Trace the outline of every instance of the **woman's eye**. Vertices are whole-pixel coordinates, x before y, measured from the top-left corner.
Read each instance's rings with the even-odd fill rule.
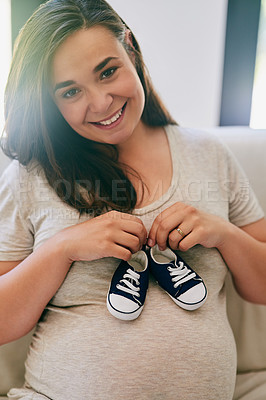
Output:
[[[114,74],[117,69],[117,67],[114,67],[110,68],[102,72],[101,77],[101,79],[105,79],[110,77]]]
[[[63,97],[67,99],[74,97],[78,92],[79,94],[79,89],[74,88],[69,90],[63,94]]]

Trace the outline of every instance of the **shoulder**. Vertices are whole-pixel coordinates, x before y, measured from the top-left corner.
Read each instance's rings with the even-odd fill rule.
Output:
[[[207,158],[211,155],[220,158],[228,158],[228,148],[215,134],[207,132],[206,131],[193,128],[186,128],[175,125],[168,125],[166,129],[171,147],[173,147],[179,151],[185,152],[190,154],[190,157],[197,158]]]
[[[2,193],[5,190],[11,190],[11,191],[15,190],[17,185],[19,181],[19,177],[20,173],[19,172],[20,166],[17,160],[13,160],[5,169],[1,175],[0,180],[0,188]]]
[[[12,196],[14,201],[21,203],[30,205],[38,195],[39,191],[45,186],[48,185],[44,172],[40,166],[35,163],[33,163],[25,167],[16,160],[13,160],[7,167],[2,174],[0,178],[0,192],[1,198],[6,198],[6,196]]]
[[[172,136],[180,143],[188,144],[192,145],[196,144],[197,145],[204,145],[212,146],[223,147],[223,143],[221,141],[216,135],[206,131],[193,128],[182,127],[175,125],[166,125],[166,131]]]
[[[17,182],[22,182],[24,181],[40,179],[45,180],[45,175],[40,165],[36,163],[31,163],[30,165],[26,166],[20,164],[18,160],[14,160],[6,167],[1,176],[1,181],[9,184],[12,186]]]

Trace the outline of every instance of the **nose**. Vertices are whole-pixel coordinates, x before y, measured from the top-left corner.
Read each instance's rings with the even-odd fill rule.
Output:
[[[101,116],[105,115],[111,105],[113,101],[113,99],[112,95],[107,92],[104,88],[96,88],[92,91],[91,89],[87,94],[87,113],[91,115],[92,113]]]

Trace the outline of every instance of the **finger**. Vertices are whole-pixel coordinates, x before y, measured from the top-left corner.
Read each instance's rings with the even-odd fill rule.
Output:
[[[142,246],[146,243],[147,237],[147,231],[143,223],[142,224],[142,220],[140,224],[138,221],[128,221],[124,220],[120,222],[120,226],[123,231],[129,233],[138,237],[141,246]]]
[[[173,229],[170,233],[168,237],[168,241],[169,245],[172,249],[174,249],[178,248],[179,243],[192,231],[193,226],[186,221],[186,223],[182,222],[179,226]]]
[[[125,261],[129,261],[132,255],[132,252],[127,248],[122,246],[115,243],[112,243],[114,244],[110,247],[110,251],[107,255],[107,257],[114,257]]]
[[[199,244],[200,236],[201,235],[198,235],[197,231],[192,231],[180,241],[178,245],[178,250],[185,251],[186,251],[198,244]]]
[[[182,209],[185,205],[183,203],[177,202],[159,214],[155,219],[149,232],[148,241],[148,245],[151,247],[155,245],[156,243],[158,230],[160,230],[162,225],[167,218],[171,218],[175,222],[169,225],[173,228],[178,225],[181,221],[180,220],[180,215],[182,215]],[[165,229],[163,225],[163,230]]]
[[[156,238],[158,244],[163,251],[166,247],[166,241],[168,237],[169,239],[170,232],[174,230],[174,228],[181,229],[180,234],[182,241],[183,239],[184,233],[187,234],[193,230],[198,223],[199,218],[198,211],[193,207],[186,205],[182,203],[177,203],[176,207],[172,208],[173,212],[164,220],[160,224],[157,229]],[[180,226],[185,228],[182,230]],[[178,242],[181,240],[177,238]]]
[[[169,213],[169,209],[167,210],[166,210],[158,215],[154,221],[151,228],[149,232],[148,239],[148,244],[150,247],[154,246],[157,242],[158,232],[163,229],[163,231],[167,230],[168,226],[168,222],[166,219],[166,217],[172,215],[170,214],[174,214],[174,212]],[[167,214],[165,211],[168,211]]]
[[[169,216],[168,218],[163,220],[159,225],[157,229],[155,240],[161,250],[163,250],[167,247],[167,243],[169,238],[169,234],[179,225],[183,222],[183,216],[179,215],[176,215],[175,213],[170,215]]]
[[[142,248],[142,244],[139,238],[136,236],[126,232],[120,231],[122,232],[116,232],[113,236],[113,240],[116,244],[125,248],[129,249],[132,254],[136,253],[138,251]]]
[[[111,224],[108,228],[116,229],[120,229],[138,236],[142,245],[146,243],[147,237],[147,231],[141,219],[131,214],[124,213],[113,210],[100,216],[103,220],[109,220]]]

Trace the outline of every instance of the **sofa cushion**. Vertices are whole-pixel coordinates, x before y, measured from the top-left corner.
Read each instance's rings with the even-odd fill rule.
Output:
[[[22,386],[24,379],[24,364],[26,357],[28,348],[31,340],[32,332],[29,333],[29,334],[13,342],[0,346],[0,396],[6,394],[10,388],[15,386],[18,387]]]
[[[234,395],[233,400],[265,400],[266,396],[266,371],[258,371],[254,372],[239,374],[237,376],[236,385],[236,389]]]

